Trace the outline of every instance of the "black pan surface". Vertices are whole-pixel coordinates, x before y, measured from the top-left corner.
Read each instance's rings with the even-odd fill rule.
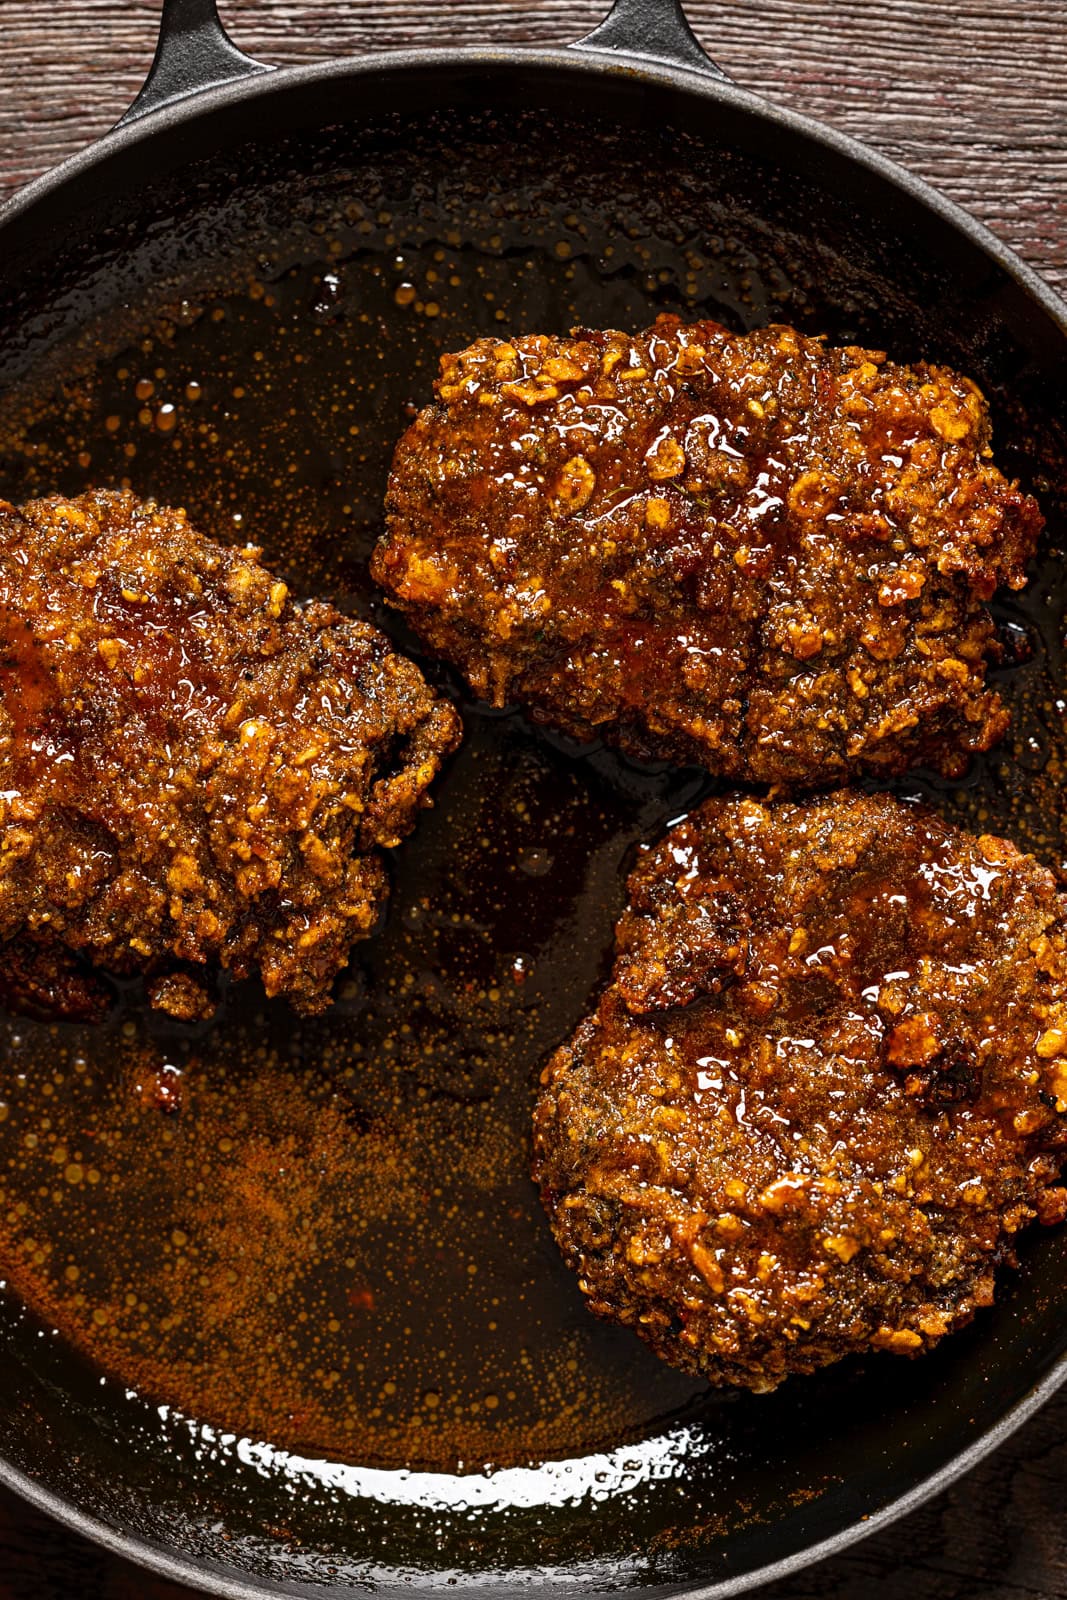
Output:
[[[1062,1377],[1067,1321],[1060,1303],[1067,1239],[1034,1235],[991,1312],[920,1363],[872,1357],[760,1396],[718,1394],[661,1366],[628,1334],[593,1323],[557,1255],[526,1172],[530,1102],[541,1061],[574,1024],[605,972],[629,853],[713,787],[701,773],[649,769],[535,733],[521,719],[464,703],[467,736],[415,838],[395,855],[392,911],[382,936],[358,950],[328,1017],[301,1022],[250,984],[227,990],[216,1022],[192,1028],[161,1021],[132,984],[97,1030],[0,1018],[0,1230],[3,1477],[99,1538],[171,1575],[232,1595],[477,1584],[489,1592],[738,1589],[871,1527],[991,1443]],[[919,774],[899,785],[967,824],[1000,829],[1062,871],[1062,607],[1064,332],[1051,299],[878,163],[711,80],[554,54],[417,59],[277,74],[154,117],[18,207],[0,232],[0,492],[9,498],[116,483],[181,504],[216,538],[254,540],[297,590],[328,594],[413,647],[366,581],[392,445],[428,391],[439,353],[484,332],[644,325],[663,308],[749,326],[773,320],[962,367],[989,393],[1001,463],[1042,496],[1050,532],[1029,592],[1000,608],[1008,652],[999,674],[1016,716],[1008,741],[955,786]]]

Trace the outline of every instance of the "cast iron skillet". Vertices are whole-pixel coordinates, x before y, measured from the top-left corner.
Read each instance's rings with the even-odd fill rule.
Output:
[[[1030,1239],[994,1310],[919,1364],[877,1358],[789,1384],[770,1397],[714,1396],[658,1367],[629,1336],[593,1325],[556,1257],[522,1167],[526,1121],[537,1063],[578,1017],[604,968],[628,850],[710,787],[699,775],[637,769],[602,752],[580,752],[468,705],[468,741],[413,842],[398,856],[389,926],[359,957],[331,1020],[300,1025],[253,993],[230,993],[215,1027],[184,1033],[146,1016],[134,986],[96,1032],[3,1022],[0,1145],[4,1190],[0,1480],[65,1523],[156,1572],[230,1597],[471,1584],[502,1597],[524,1590],[735,1593],[839,1550],[942,1488],[1017,1428],[1067,1375],[1063,1234]],[[438,351],[486,330],[645,323],[660,308],[694,309],[740,326],[772,319],[958,365],[982,382],[994,407],[1000,460],[1043,495],[1051,533],[1027,601],[1000,610],[1010,649],[1001,677],[1017,718],[1006,747],[958,786],[908,780],[950,815],[1001,827],[1059,867],[1060,586],[1067,310],[1009,251],[924,185],[848,139],[738,90],[707,60],[670,0],[619,0],[606,24],[573,48],[416,51],[273,72],[243,56],[222,33],[212,0],[166,0],[158,58],[142,94],[116,131],[21,194],[0,219],[0,491],[9,496],[120,481],[187,505],[212,533],[255,537],[295,582],[384,619],[363,577],[392,441],[427,391]],[[289,1165],[325,1186],[309,1202],[272,1190],[297,1243],[339,1207],[372,1286],[322,1280],[314,1307],[347,1305],[330,1360],[366,1353],[337,1390],[357,1399],[278,1414],[270,1375],[252,1402],[239,1329],[264,1303],[248,1261],[273,1264],[270,1208],[260,1207],[235,1245],[217,1203],[216,1117],[235,1105],[232,1163],[251,1160],[247,1119],[274,1152],[296,1118]],[[90,1313],[116,1272],[144,1270],[145,1297],[172,1291],[189,1252],[229,1240],[247,1311],[189,1327],[233,1386],[192,1407],[180,1333],[169,1374],[142,1381]],[[347,1212],[317,1142],[328,1112],[356,1179],[376,1178],[374,1152],[433,1126],[411,1159],[428,1171],[413,1261],[384,1168],[381,1211]],[[390,1340],[408,1444],[390,1447],[374,1407],[377,1351]],[[177,1147],[203,1161],[209,1195],[191,1224],[175,1170]],[[32,1157],[63,1130],[70,1192],[37,1182]],[[306,1382],[296,1297],[278,1318],[292,1385]],[[458,1472],[439,1417],[454,1402],[475,1445]],[[486,1011],[506,969],[525,996],[491,1026]],[[299,1266],[299,1294],[337,1265],[328,1251]],[[51,1267],[78,1259],[86,1293],[56,1287]],[[184,1073],[190,1106],[168,1121],[165,1098]],[[390,984],[406,969],[419,981],[397,1001]],[[111,1156],[97,1154],[109,1117],[118,1131]],[[359,1323],[377,1293],[382,1322]]]

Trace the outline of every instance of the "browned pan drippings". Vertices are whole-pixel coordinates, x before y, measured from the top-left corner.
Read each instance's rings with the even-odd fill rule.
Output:
[[[568,1455],[639,1436],[704,1390],[658,1363],[630,1335],[594,1323],[557,1255],[528,1175],[529,1117],[539,1067],[572,1028],[605,970],[629,852],[710,789],[693,772],[641,770],[603,752],[584,753],[532,733],[518,717],[466,708],[467,737],[413,838],[393,858],[393,897],[385,933],[358,952],[329,1015],[303,1020],[250,985],[230,992],[215,1022],[185,1028],[150,1014],[135,984],[99,1028],[3,1019],[0,1094],[0,1257],[5,1275],[32,1308],[106,1371],[146,1396],[218,1426],[301,1450],[385,1464],[478,1465]],[[281,235],[192,288],[137,316],[101,319],[96,340],[71,341],[0,401],[0,489],[10,497],[120,483],[180,505],[214,538],[256,542],[298,593],[324,593],[409,640],[371,591],[364,563],[378,531],[390,447],[428,394],[439,354],[484,333],[566,328],[575,321],[637,329],[662,308],[755,324],[785,314],[818,330],[825,305],[791,280],[781,250],[762,264],[751,245],[692,218],[657,237],[645,220],[628,227],[615,206],[524,210],[457,192],[431,217],[362,196],[352,178]],[[1038,586],[1003,610],[1013,658],[997,676],[1016,716],[1012,733],[958,785],[903,779],[959,822],[1001,830],[1054,866],[1062,864],[1058,598]],[[855,335],[873,311],[857,303],[826,332]]]

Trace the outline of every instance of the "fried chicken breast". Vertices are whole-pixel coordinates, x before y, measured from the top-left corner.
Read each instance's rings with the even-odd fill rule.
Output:
[[[967,835],[920,808],[886,797],[845,792],[802,804],[727,798],[706,803],[644,854],[629,882],[630,902],[618,926],[614,975],[591,1013],[547,1065],[535,1117],[534,1168],[557,1240],[595,1314],[630,1327],[668,1362],[719,1383],[765,1390],[852,1353],[876,1350],[918,1355],[992,1302],[996,1267],[1012,1260],[1015,1234],[1031,1220],[1062,1221],[1067,1197],[1057,1178],[1067,1138],[1067,900],[1048,871],[1001,839]]]
[[[97,492],[72,501],[53,496],[19,508],[0,502],[0,990],[10,1004],[55,1014],[95,1016],[106,1002],[96,972],[147,976],[152,1002],[181,1018],[212,1009],[200,978],[206,965],[219,964],[238,978],[258,971],[267,990],[306,1012],[321,1011],[354,943],[373,931],[388,893],[382,853],[408,834],[441,763],[459,740],[458,716],[376,629],[316,600],[294,605],[286,586],[259,563],[257,550],[224,547],[196,533],[184,515],[122,493]]]
[[[478,695],[498,706],[512,701],[579,740],[601,736],[634,756],[697,764],[738,781],[830,786],[858,773],[890,774],[922,762],[952,775],[1002,734],[1007,715],[985,672],[999,650],[986,603],[1000,584],[1019,589],[1043,523],[1037,504],[992,465],[988,407],[974,383],[942,367],[896,365],[879,352],[829,346],[783,325],[737,336],[711,321],[688,326],[665,316],[644,334],[577,329],[569,338],[484,339],[443,360],[435,398],[398,444],[388,491],[386,532],[373,558],[372,574],[425,642],[460,670]]]

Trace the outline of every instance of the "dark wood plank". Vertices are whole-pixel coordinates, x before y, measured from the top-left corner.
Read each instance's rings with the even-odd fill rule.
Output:
[[[847,130],[921,173],[981,218],[1052,282],[1067,290],[1067,44],[1063,0],[735,0],[693,0],[689,10],[702,41],[738,82]],[[804,1575],[761,1591],[772,1600],[1067,1600],[1067,1393],[964,1481],[912,1516]],[[158,5],[145,0],[0,0],[0,198],[112,125],[132,98],[151,59]],[[325,0],[225,0],[223,13],[240,45],[276,64],[418,43],[569,42],[591,28],[606,8],[604,0],[358,0],[343,8]],[[0,1600],[180,1600],[186,1592],[153,1580],[62,1531],[9,1496],[0,1494]]]

